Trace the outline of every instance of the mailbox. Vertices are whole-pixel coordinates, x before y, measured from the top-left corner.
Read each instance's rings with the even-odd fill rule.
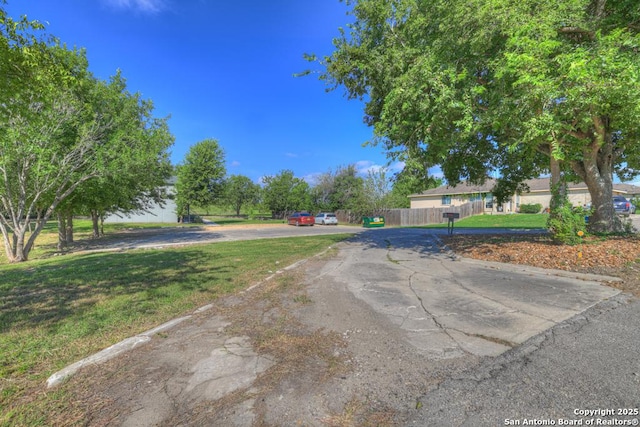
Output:
[[[453,234],[453,229],[454,219],[459,219],[460,215],[459,213],[455,212],[447,212],[443,213],[443,218],[447,218],[448,219],[447,230],[449,235]]]

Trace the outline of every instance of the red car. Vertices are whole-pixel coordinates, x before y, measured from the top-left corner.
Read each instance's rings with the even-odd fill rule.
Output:
[[[315,222],[314,216],[307,212],[296,212],[292,214],[287,218],[289,225],[293,225],[297,226],[302,225],[306,225],[313,226]]]

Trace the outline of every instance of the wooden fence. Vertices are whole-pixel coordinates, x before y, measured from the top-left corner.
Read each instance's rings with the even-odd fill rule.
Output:
[[[443,217],[443,213],[448,212],[452,212],[459,213],[460,219],[471,216],[484,213],[484,205],[482,201],[475,201],[459,206],[436,208],[394,209],[383,209],[373,212],[369,216],[384,216],[386,226],[414,226],[443,223],[449,221]],[[335,212],[339,222],[346,223],[362,223],[362,218],[349,211],[340,210]]]

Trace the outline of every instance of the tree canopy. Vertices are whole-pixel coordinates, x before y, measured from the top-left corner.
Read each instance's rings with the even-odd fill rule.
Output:
[[[169,196],[164,191],[173,171],[167,150],[172,146],[174,138],[170,131],[166,120],[153,117],[153,105],[151,101],[142,99],[138,93],[128,93],[125,80],[119,72],[108,81],[102,84],[102,91],[91,101],[100,106],[101,114],[114,124],[104,136],[105,141],[118,152],[106,162],[101,162],[99,176],[83,184],[74,199],[79,205],[74,207],[74,212],[92,216],[94,224],[94,237],[98,237],[98,219],[110,213],[120,213],[125,214],[143,211],[150,207],[152,203],[162,204]]]
[[[225,189],[224,200],[234,211],[236,215],[240,215],[240,212],[243,206],[250,205],[254,205],[258,203],[260,198],[261,188],[258,184],[256,184],[248,177],[241,175],[230,175],[225,182]]]
[[[263,202],[266,208],[272,211],[272,215],[276,218],[283,218],[295,211],[304,210],[309,210],[311,206],[309,186],[303,179],[295,177],[293,171],[289,170],[283,170],[274,176],[267,176],[263,178]]]
[[[621,227],[614,214],[611,197],[614,172],[624,179],[636,176],[640,159],[638,129],[640,121],[640,4],[631,0],[574,0],[559,2],[536,0],[474,0],[462,2],[439,0],[348,0],[355,21],[334,40],[335,52],[320,60],[324,68],[320,75],[331,88],[343,87],[350,98],[365,100],[365,121],[374,128],[375,144],[382,144],[392,158],[403,156],[417,160],[426,167],[440,165],[448,182],[454,184],[463,180],[482,182],[491,172],[499,171],[507,188],[513,189],[523,180],[551,170],[554,183],[562,179],[583,180],[589,188],[595,210],[589,223],[596,231],[616,231]]]
[[[224,181],[226,170],[223,150],[216,139],[206,139],[191,146],[183,162],[177,168],[176,197],[177,207],[179,215],[188,214],[189,206],[207,207],[222,199],[224,192]]]
[[[0,8],[0,150],[0,227],[7,257],[13,262],[26,260],[35,240],[49,218],[60,208],[70,209],[72,196],[78,196],[78,188],[92,179],[113,177],[114,161],[121,168],[132,157],[146,157],[149,153],[137,150],[148,141],[143,138],[145,134],[158,142],[154,147],[154,157],[143,166],[158,166],[172,142],[164,121],[157,121],[151,117],[151,104],[127,93],[122,79],[117,76],[110,82],[99,81],[89,71],[85,53],[81,50],[70,50],[42,32],[42,24],[21,19],[13,20]],[[35,217],[35,229],[30,228]]]

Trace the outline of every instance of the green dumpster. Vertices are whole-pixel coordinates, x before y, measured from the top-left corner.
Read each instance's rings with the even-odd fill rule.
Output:
[[[383,216],[377,216],[375,217],[363,217],[363,227],[368,228],[380,227],[384,227],[385,223],[385,220]]]

